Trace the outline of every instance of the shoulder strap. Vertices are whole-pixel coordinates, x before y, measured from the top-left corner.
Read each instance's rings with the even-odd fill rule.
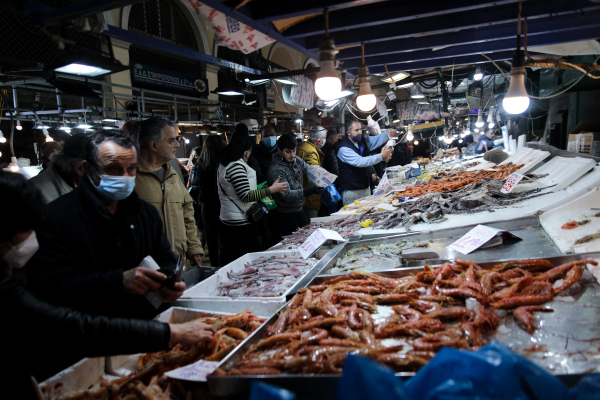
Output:
[[[219,177],[217,175],[217,183],[223,192],[228,198],[238,209],[244,216],[245,214],[245,213],[234,200],[230,198],[226,192],[222,187],[220,183]],[[224,178],[227,172],[227,167],[225,167],[224,170],[224,176],[223,174]]]

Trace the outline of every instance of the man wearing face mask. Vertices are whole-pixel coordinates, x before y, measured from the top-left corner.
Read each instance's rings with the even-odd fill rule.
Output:
[[[325,155],[321,150],[326,140],[326,130],[321,126],[316,126],[312,131],[311,129],[309,140],[300,145],[297,149],[297,156],[306,162],[307,165],[322,166]],[[317,217],[320,206],[321,197],[319,193],[305,197],[305,200],[303,210],[307,224],[311,223],[311,220]],[[311,187],[306,176],[303,179],[303,188],[309,188]]]
[[[159,289],[164,301],[172,302],[181,296],[186,285],[180,282],[170,287],[160,285],[167,277],[164,273],[140,266],[143,259],[149,255],[168,275],[175,270],[176,258],[166,237],[160,217],[155,207],[140,199],[134,191],[137,166],[137,152],[136,145],[131,136],[121,131],[102,131],[95,134],[87,144],[84,167],[86,171],[77,188],[48,205],[46,219],[37,231],[40,248],[27,266],[28,281],[33,292],[41,298],[54,304],[65,306],[87,313],[112,317],[152,318],[157,311],[143,295],[150,289]]]
[[[39,248],[34,228],[43,220],[46,206],[39,191],[20,174],[0,171],[0,192],[4,194],[0,199],[0,208],[12,210],[10,214],[4,216],[0,231],[0,301],[4,317],[11,321],[11,328],[0,330],[0,342],[9,344],[3,351],[3,361],[10,366],[0,375],[1,399],[37,399],[30,376],[35,376],[38,382],[79,360],[83,357],[91,357],[161,351],[171,342],[195,344],[212,340],[213,326],[192,321],[182,324],[167,324],[158,322],[87,315],[42,301],[28,291],[23,281],[22,268]]]
[[[200,266],[202,263],[203,247],[198,237],[197,228],[194,216],[193,200],[186,188],[178,178],[175,169],[167,162],[175,157],[175,152],[179,145],[175,123],[160,117],[153,117],[141,122],[138,140],[140,151],[136,179],[136,191],[140,198],[155,206],[163,222],[165,232],[175,254],[185,252],[192,263]]]
[[[341,143],[337,155],[340,174],[336,182],[341,191],[343,204],[348,205],[361,198],[371,195],[371,193],[369,185],[372,179],[372,166],[383,161],[389,161],[393,151],[393,147],[384,146],[380,154],[371,155],[371,151],[385,144],[389,139],[388,133],[384,132],[375,137],[365,136],[362,135],[362,125],[357,121],[351,120],[346,123],[346,134]]]
[[[277,206],[275,212],[279,237],[291,234],[297,229],[305,226],[310,223],[306,218],[303,209],[305,202],[305,198],[315,194],[320,195],[324,189],[317,186],[313,187],[303,188],[302,182],[307,173],[307,164],[300,158],[296,156],[296,137],[291,134],[284,134],[277,140],[277,153],[273,155],[272,163],[269,169],[268,178],[269,184],[273,184],[280,179],[279,183],[287,183],[287,191],[279,193],[273,193],[272,196]]]
[[[272,161],[272,158],[276,151],[277,134],[275,128],[272,124],[267,124],[262,129],[261,140],[259,144],[255,144],[252,149],[252,153],[249,162],[251,166],[259,165],[259,169],[256,170],[257,176],[257,182],[260,183],[267,181],[268,171]]]

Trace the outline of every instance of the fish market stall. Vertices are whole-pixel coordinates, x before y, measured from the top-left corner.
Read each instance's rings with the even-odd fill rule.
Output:
[[[130,393],[143,394],[146,398],[167,399],[171,395],[186,399],[186,392],[181,393],[182,386],[169,384],[164,374],[200,360],[219,362],[263,323],[267,319],[248,311],[237,314],[222,313],[173,307],[160,314],[155,320],[167,323],[181,323],[196,319],[212,325],[218,333],[212,342],[195,345],[176,345],[164,351],[153,353],[107,357],[87,358],[64,370],[40,384],[44,398],[48,400],[105,398],[108,394],[125,397]]]
[[[335,390],[347,353],[363,355],[396,370],[398,375],[410,375],[426,364],[443,346],[467,349],[477,349],[492,339],[499,341],[553,374],[564,376],[600,371],[600,357],[594,344],[600,339],[600,317],[597,311],[600,292],[598,263],[600,252],[579,255],[501,262],[489,260],[478,265],[465,260],[455,260],[455,264],[445,263],[438,268],[420,267],[383,272],[375,274],[358,271],[334,277],[318,277],[256,331],[225,359],[218,370],[207,378],[212,394],[223,396],[245,393],[254,379],[292,390],[301,396],[328,397],[322,391]]]

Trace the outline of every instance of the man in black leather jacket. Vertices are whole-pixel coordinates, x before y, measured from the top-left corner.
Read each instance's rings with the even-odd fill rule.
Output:
[[[56,307],[38,299],[26,289],[21,268],[36,250],[37,244],[34,228],[44,216],[45,208],[41,193],[21,175],[0,171],[0,208],[12,211],[3,217],[3,223],[0,227],[0,309],[7,323],[0,330],[0,341],[4,346],[2,359],[5,364],[0,379],[0,399],[37,399],[30,377],[32,373],[40,381],[63,367],[84,357],[104,356],[158,351],[167,347],[169,342],[194,343],[212,340],[213,327],[194,321],[183,324],[167,324],[159,322],[116,318],[94,317],[62,307]]]
[[[167,274],[175,270],[176,258],[163,231],[161,219],[155,207],[140,199],[134,191],[137,157],[135,142],[123,131],[105,131],[96,133],[86,149],[85,173],[77,188],[48,205],[47,219],[36,231],[41,248],[27,265],[28,284],[35,295],[51,303],[68,307],[91,314],[112,317],[131,317],[148,319],[156,316],[156,310],[143,295],[150,289],[159,289],[165,301],[173,302],[182,294],[186,285],[182,282],[177,282],[172,290],[159,284],[167,276],[152,269],[140,267],[141,260],[150,255]]]

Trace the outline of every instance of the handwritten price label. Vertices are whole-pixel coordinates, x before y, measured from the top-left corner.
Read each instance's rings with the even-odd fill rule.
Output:
[[[343,238],[337,232],[330,230],[323,229],[319,228],[309,236],[306,240],[300,247],[298,251],[305,260],[312,254],[316,251],[328,240],[333,240],[337,242],[347,241]]]
[[[522,180],[524,176],[520,174],[516,173],[512,173],[508,178],[501,190],[502,193],[510,193],[518,183]]]
[[[478,225],[458,240],[450,245],[448,247],[463,254],[468,254],[486,243],[497,234],[501,230],[483,225]]]
[[[170,371],[166,372],[165,375],[171,378],[176,379],[190,381],[202,382],[206,382],[206,376],[212,373],[216,369],[220,362],[200,360],[197,362],[189,365]]]

